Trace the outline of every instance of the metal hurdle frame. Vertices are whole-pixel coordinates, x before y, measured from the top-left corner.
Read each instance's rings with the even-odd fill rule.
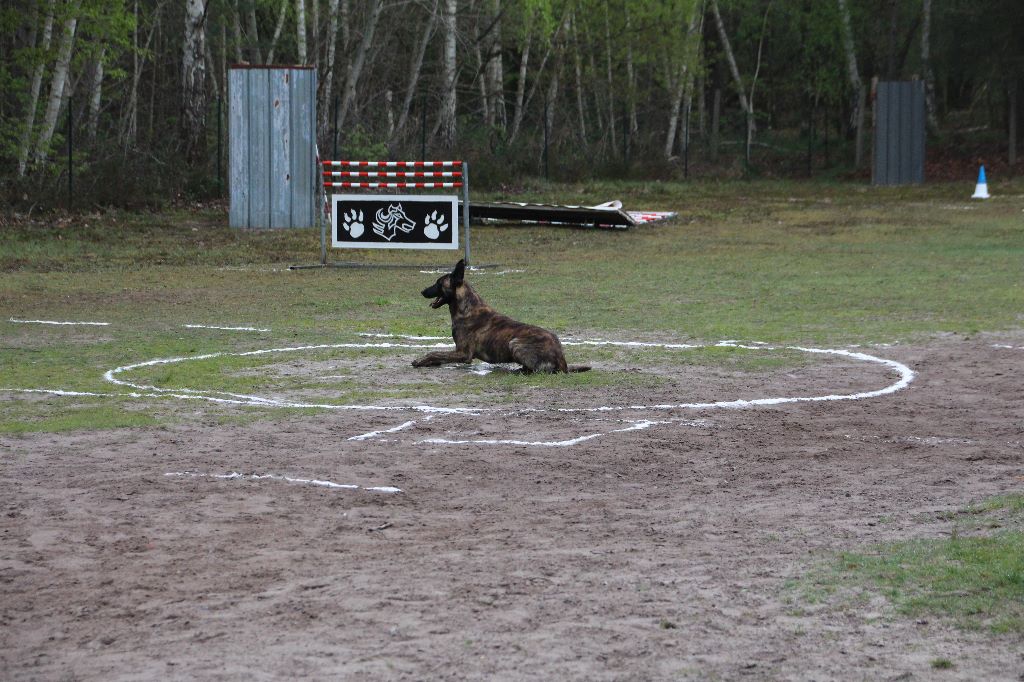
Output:
[[[290,269],[325,267],[358,267],[358,264],[329,263],[327,259],[327,226],[330,221],[330,198],[327,188],[366,189],[437,189],[458,188],[462,190],[462,219],[464,235],[464,259],[467,266],[471,263],[470,231],[469,172],[469,162],[459,160],[445,161],[382,161],[360,160],[321,160],[317,152],[317,163],[322,175],[320,190],[323,203],[323,211],[319,216],[321,231],[321,261],[319,265],[303,266],[290,266]],[[376,182],[333,178],[402,179],[388,182]],[[420,178],[439,179],[441,182],[411,181],[407,178]],[[425,266],[385,265],[376,264],[372,267],[421,267]],[[403,170],[384,170],[380,169],[407,169]]]

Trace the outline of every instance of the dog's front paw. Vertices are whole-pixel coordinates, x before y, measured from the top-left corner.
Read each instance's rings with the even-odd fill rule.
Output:
[[[414,367],[421,367],[425,365],[424,358],[418,358],[414,360],[413,360],[411,364]]]

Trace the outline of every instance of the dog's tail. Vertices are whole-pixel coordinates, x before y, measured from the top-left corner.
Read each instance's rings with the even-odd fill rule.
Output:
[[[570,373],[584,372],[592,370],[591,366],[581,365],[569,365],[566,371]]]

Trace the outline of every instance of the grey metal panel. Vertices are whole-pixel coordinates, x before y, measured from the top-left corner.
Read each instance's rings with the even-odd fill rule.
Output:
[[[252,69],[247,71],[251,96],[249,101],[250,131],[249,139],[250,153],[250,207],[249,228],[263,228],[270,227],[270,149],[269,108],[267,100],[269,93],[269,70]]]
[[[900,133],[900,112],[898,83],[888,83],[888,127],[887,152],[886,184],[891,185],[899,184],[899,155]]]
[[[269,81],[269,136],[268,140],[270,161],[269,195],[270,203],[270,228],[291,227],[292,169],[290,161],[291,141],[291,96],[289,84],[291,77],[291,69],[268,71]]]
[[[315,105],[317,74],[316,70],[302,69],[293,69],[291,73],[290,87],[291,103],[291,148],[290,152],[292,180],[291,215],[291,227],[308,227],[314,225],[314,205],[320,169],[316,168],[313,150],[316,124],[315,115]]]
[[[880,82],[877,87],[874,159],[872,171],[873,183],[877,185],[894,185],[924,182],[925,139],[924,88],[921,81],[904,82]]]
[[[249,195],[249,156],[248,152],[249,122],[246,106],[249,98],[248,81],[245,71],[231,70],[229,74],[229,103],[228,120],[229,142],[228,174],[230,202],[229,213],[229,226],[235,228],[248,227]]]

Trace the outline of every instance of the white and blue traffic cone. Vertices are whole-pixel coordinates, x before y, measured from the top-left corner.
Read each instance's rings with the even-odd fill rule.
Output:
[[[980,168],[979,176],[975,191],[971,198],[982,199],[990,198],[988,190],[984,167],[983,164]]]

